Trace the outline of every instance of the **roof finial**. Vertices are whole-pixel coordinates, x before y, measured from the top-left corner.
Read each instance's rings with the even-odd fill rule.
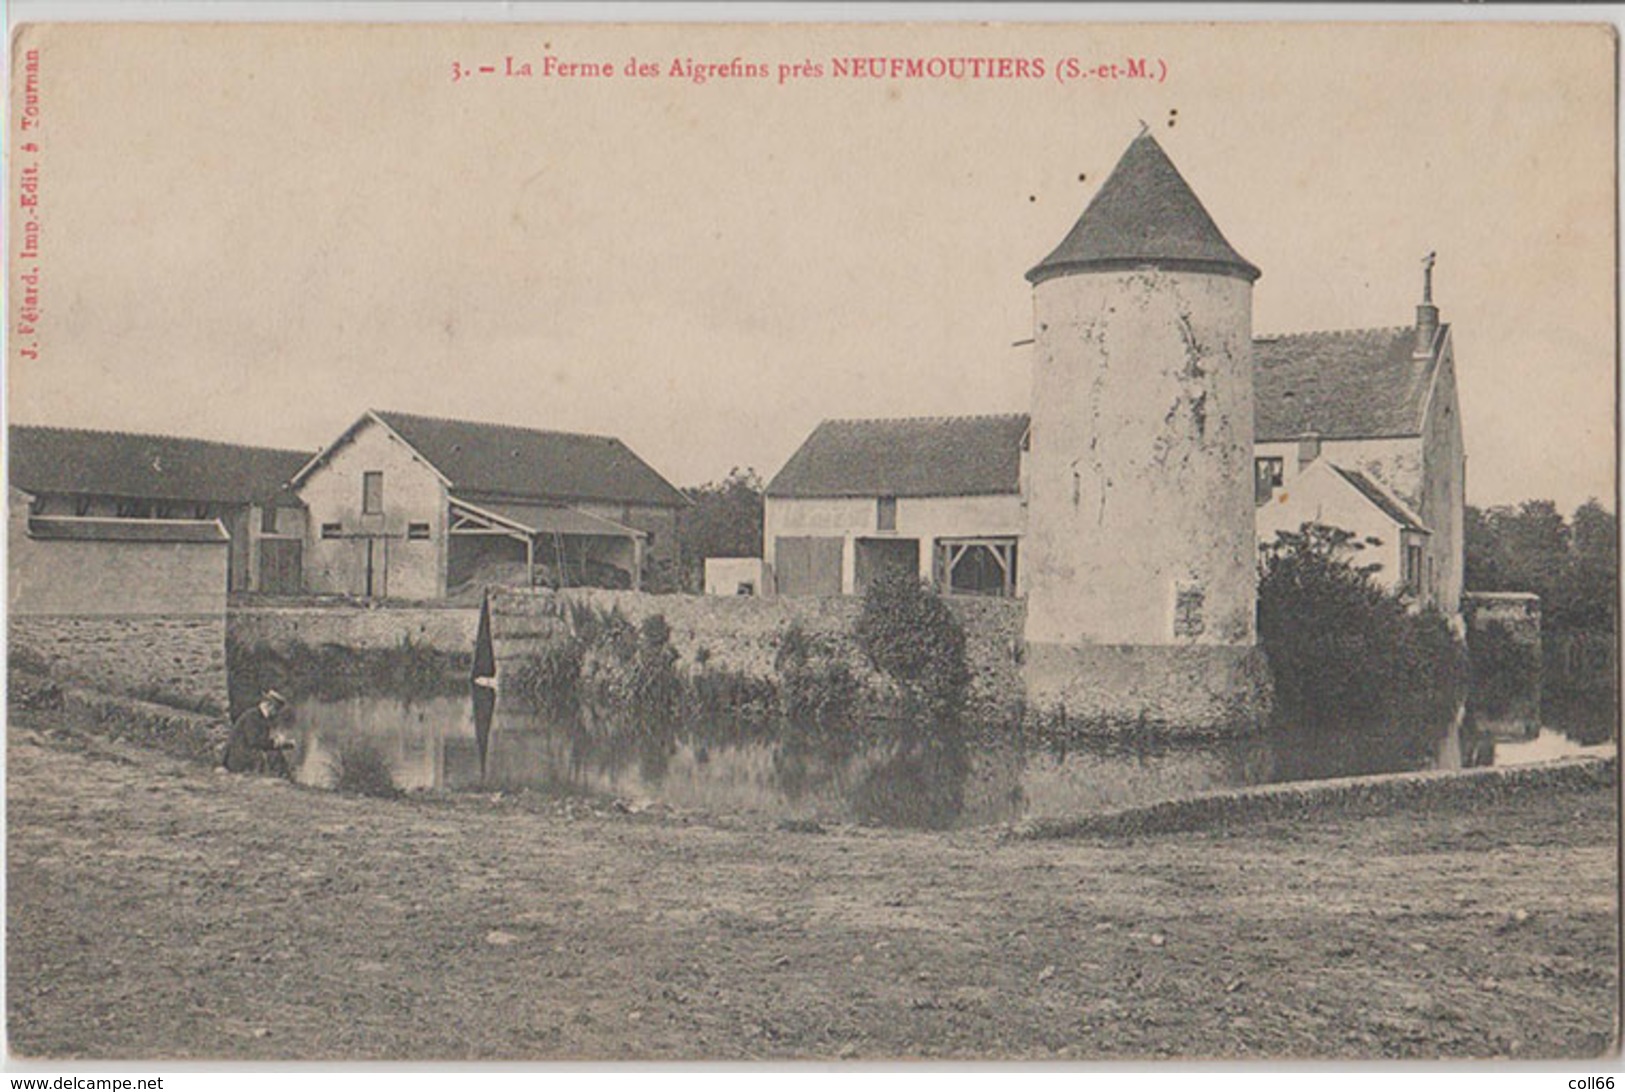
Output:
[[[1149,125],[1143,118],[1139,119],[1140,130],[1137,136],[1144,136],[1149,132],[1150,128]]]
[[[1436,252],[1430,251],[1422,260],[1424,275],[1423,300],[1417,307],[1415,354],[1419,357],[1431,356],[1435,339],[1439,328],[1439,309],[1432,303],[1432,273],[1436,258]]]

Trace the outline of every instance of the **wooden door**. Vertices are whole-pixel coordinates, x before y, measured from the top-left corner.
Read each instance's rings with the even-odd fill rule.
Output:
[[[780,537],[775,540],[775,574],[779,595],[839,595],[842,591],[842,563],[843,539],[836,537]]]
[[[302,590],[302,542],[297,539],[261,539],[259,545],[259,593],[269,595],[299,595]]]

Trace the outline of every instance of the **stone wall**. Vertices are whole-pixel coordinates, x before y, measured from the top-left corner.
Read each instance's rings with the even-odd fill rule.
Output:
[[[58,681],[84,686],[104,693],[126,695],[170,705],[219,713],[226,711],[227,682],[225,656],[226,621],[223,615],[180,617],[142,615],[120,616],[11,616],[9,623],[9,656],[12,663],[45,670]]]
[[[198,542],[147,542],[124,539],[66,540],[30,536],[27,498],[15,490],[8,492],[8,653],[10,665],[45,672],[57,681],[193,709],[222,712],[226,709],[225,620],[228,557],[226,540]]]
[[[1500,802],[1522,794],[1550,795],[1557,792],[1602,790],[1617,784],[1617,758],[1579,757],[1532,765],[1399,773],[1224,790],[1144,806],[1069,818],[1031,820],[1010,832],[1016,838],[1118,837],[1193,831],[1209,832],[1244,823],[1275,819],[1310,824],[1335,816],[1388,815],[1402,808],[1426,809],[1458,807],[1471,811],[1495,808]]]
[[[617,609],[634,624],[655,613],[665,617],[681,671],[701,665],[766,681],[775,678],[774,661],[781,635],[794,623],[815,640],[825,642],[836,657],[847,664],[872,694],[886,690],[853,639],[853,629],[863,604],[853,597],[714,597],[683,595],[660,596],[624,591],[576,589],[560,593],[543,590],[502,589],[492,593],[492,634],[499,676],[505,662],[527,654],[562,629],[549,613],[559,602],[583,602],[603,610]],[[973,712],[985,715],[1017,709],[1021,705],[1020,650],[1023,604],[1016,600],[953,598],[946,600],[965,627],[967,658],[972,677],[970,696]]]
[[[478,607],[240,607],[229,610],[226,623],[229,640],[241,646],[265,645],[282,651],[300,644],[315,648],[325,645],[336,645],[355,650],[396,648],[408,640],[415,645],[447,652],[469,652],[474,648],[479,616]]]
[[[1061,715],[1073,729],[1103,734],[1147,725],[1183,736],[1243,736],[1255,732],[1263,723],[1274,693],[1264,651],[1255,647],[1097,645],[1076,647],[1053,644],[1028,644],[1024,682],[1032,707],[1046,715]]]

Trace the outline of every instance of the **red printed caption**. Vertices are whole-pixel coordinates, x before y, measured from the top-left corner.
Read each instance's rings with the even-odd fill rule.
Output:
[[[20,226],[14,237],[18,246],[12,265],[16,279],[13,296],[17,302],[13,335],[19,356],[28,360],[38,360],[40,356],[39,326],[41,317],[41,166],[41,62],[39,49],[28,49],[23,54],[23,85],[15,145],[18,176],[15,188],[20,216]]]
[[[775,61],[734,57],[722,61],[682,57],[660,60],[631,56],[623,61],[564,57],[545,51],[539,59],[507,55],[499,59],[473,62],[450,61],[450,82],[520,79],[567,80],[678,80],[697,85],[731,82],[788,85],[811,81],[864,80],[966,82],[977,81],[1052,81],[1062,85],[1125,81],[1166,82],[1170,69],[1165,59],[1144,56],[1114,58],[983,56],[841,56]]]

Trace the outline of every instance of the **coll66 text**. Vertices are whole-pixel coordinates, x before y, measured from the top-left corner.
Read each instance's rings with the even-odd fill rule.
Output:
[[[1595,1076],[1584,1078],[1575,1078],[1568,1081],[1567,1087],[1578,1092],[1595,1092],[1595,1090],[1612,1090],[1614,1086],[1614,1076]]]

